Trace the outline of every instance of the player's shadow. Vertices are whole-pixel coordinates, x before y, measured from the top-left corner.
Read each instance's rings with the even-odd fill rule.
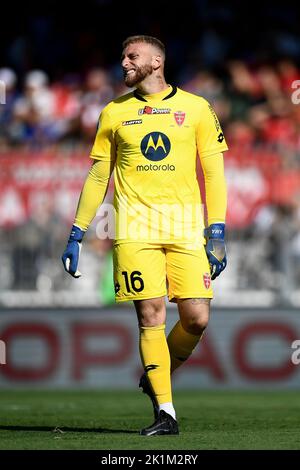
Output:
[[[20,426],[4,425],[0,425],[0,430],[17,431],[40,431],[51,432],[54,434],[61,435],[68,432],[75,432],[73,433],[79,432],[102,433],[127,433],[125,434],[131,433],[136,434],[139,432],[134,430],[122,429],[113,429],[97,427],[93,428],[77,427],[69,427],[65,426],[57,427],[53,428],[53,426],[34,426],[36,425],[28,426]]]

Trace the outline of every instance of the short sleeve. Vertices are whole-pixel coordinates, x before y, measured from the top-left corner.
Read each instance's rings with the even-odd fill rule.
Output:
[[[102,111],[100,116],[96,135],[92,150],[90,154],[91,158],[99,160],[111,161],[115,160],[116,154],[116,148],[110,117],[106,107]]]
[[[219,153],[228,150],[224,135],[222,130],[217,116],[212,106],[206,100],[202,98],[199,111],[199,115],[198,124],[196,130],[197,149],[201,159],[202,158],[211,154]]]

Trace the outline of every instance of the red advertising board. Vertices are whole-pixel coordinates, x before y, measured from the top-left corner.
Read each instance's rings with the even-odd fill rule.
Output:
[[[91,163],[87,149],[80,152],[61,152],[57,151],[32,153],[15,151],[2,155],[0,159],[0,227],[12,227],[20,225],[30,217],[42,210],[52,211],[68,223],[72,222],[81,189]],[[300,171],[295,169],[284,169],[280,154],[265,150],[233,149],[224,154],[225,167],[228,191],[227,224],[229,228],[242,229],[252,224],[258,211],[267,204],[293,204],[293,200],[300,193]],[[198,164],[198,173],[201,190],[204,194],[204,186],[200,168]]]

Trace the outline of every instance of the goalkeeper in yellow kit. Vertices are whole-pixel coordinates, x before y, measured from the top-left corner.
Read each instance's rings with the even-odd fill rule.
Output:
[[[130,300],[134,302],[140,329],[140,353],[144,371],[139,384],[151,398],[154,408],[155,420],[152,425],[141,430],[142,435],[178,434],[178,425],[172,400],[171,373],[188,359],[201,337],[209,319],[210,300],[213,296],[211,282],[226,266],[225,236],[226,190],[222,152],[228,149],[215,112],[206,100],[167,84],[164,77],[165,48],[161,41],[149,36],[131,36],[123,42],[122,65],[125,83],[133,91],[109,103],[102,111],[94,144],[91,153],[92,165],[82,190],[73,227],[62,259],[66,270],[74,277],[79,277],[78,264],[82,239],[105,196],[113,169],[115,185],[114,204],[116,216],[114,244],[114,282],[117,302]],[[164,302],[167,293],[169,300],[177,303],[179,319],[166,339],[165,333],[166,307]],[[207,215],[207,228],[204,227],[201,198],[196,175],[197,154],[200,159],[205,180]]]

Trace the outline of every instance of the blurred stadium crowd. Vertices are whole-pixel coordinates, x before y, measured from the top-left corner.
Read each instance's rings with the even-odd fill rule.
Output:
[[[19,85],[16,73],[11,68],[1,68],[0,79],[6,85],[6,102],[0,111],[0,141],[2,150],[16,146],[27,147],[33,150],[54,144],[74,145],[93,142],[100,111],[111,99],[129,91],[121,80],[117,80],[106,68],[94,68],[88,71],[83,78],[78,75],[67,75],[58,81],[51,82],[46,72],[42,70],[32,70],[25,74],[24,78]],[[279,150],[283,147],[295,152],[299,151],[300,143],[299,131],[300,125],[300,107],[292,103],[292,94],[296,92],[294,83],[300,79],[300,71],[295,62],[286,58],[274,64],[261,64],[254,68],[240,60],[230,60],[226,63],[227,77],[220,77],[214,72],[201,68],[180,84],[183,89],[204,97],[213,104],[225,131],[229,145],[247,146],[268,145],[275,149]],[[294,165],[299,164],[299,158],[295,155]]]
[[[187,60],[180,69],[176,69],[176,54],[182,59],[187,44],[191,48],[194,37],[188,33],[182,41],[166,34],[152,19],[151,31],[145,31],[165,39],[171,53],[167,62],[167,79],[169,67],[171,81],[187,91],[203,96],[212,104],[220,120],[230,149],[226,156],[229,197],[228,244],[229,258],[228,268],[216,283],[217,301],[226,305],[232,303],[250,305],[300,304],[300,105],[292,101],[296,81],[300,79],[300,39],[293,27],[295,18],[286,16],[279,30],[278,22],[283,10],[274,10],[270,30],[258,34],[250,53],[250,43],[232,44],[239,38],[233,33],[229,35],[230,26],[236,18],[231,18],[232,10],[221,5],[203,15],[202,6],[207,2],[193,2],[198,9],[198,15],[206,25]],[[17,201],[10,197],[8,207],[0,212],[1,263],[0,268],[0,304],[17,304],[16,295],[23,295],[22,302],[52,303],[65,305],[77,302],[78,285],[63,272],[60,259],[83,180],[89,165],[88,156],[95,134],[99,113],[110,100],[128,91],[123,84],[119,65],[103,56],[94,39],[97,33],[79,31],[82,68],[76,71],[69,65],[62,73],[62,67],[55,67],[54,58],[58,48],[57,41],[50,43],[53,24],[42,15],[37,15],[32,21],[29,37],[38,41],[35,47],[21,36],[15,38],[6,49],[6,63],[0,70],[0,80],[6,84],[6,103],[0,105],[0,147],[2,162],[2,181],[21,161],[41,161],[56,157],[62,167],[72,161],[85,161],[67,217],[64,211],[56,210],[52,200],[54,194],[44,189],[43,195],[30,211],[11,222],[6,212],[16,211]],[[110,242],[98,240],[93,226],[87,235],[82,257],[83,286],[80,299],[93,305],[112,301]],[[49,46],[48,62],[37,59],[41,44]],[[92,51],[88,58],[84,58],[86,42]],[[90,2],[107,8],[112,2]],[[213,20],[222,28],[213,29]],[[36,52],[36,61],[27,51]],[[263,37],[266,41],[259,47],[259,42]]]

